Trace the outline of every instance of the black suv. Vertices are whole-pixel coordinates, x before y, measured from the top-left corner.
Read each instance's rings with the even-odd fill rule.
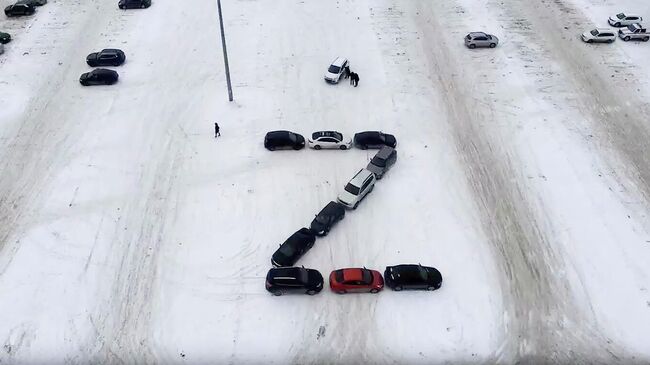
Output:
[[[392,289],[396,291],[400,291],[404,289],[416,289],[435,290],[441,287],[442,281],[441,273],[436,269],[432,267],[423,266],[419,264],[401,264],[403,265],[387,266],[384,275],[385,284]]]
[[[103,49],[102,51],[89,54],[86,58],[87,64],[92,67],[101,66],[118,66],[124,63],[126,58],[124,52],[118,49]]]
[[[283,267],[281,268],[273,268],[269,270],[266,279],[266,290],[277,296],[290,293],[305,293],[309,295],[314,295],[320,292],[323,287],[323,277],[319,271],[312,269],[307,269],[303,267]]]
[[[278,149],[290,149],[299,150],[305,147],[305,140],[303,136],[299,134],[283,130],[279,130],[277,131],[272,131],[267,133],[264,140],[264,147],[271,151]]]
[[[366,131],[355,134],[353,139],[355,147],[362,149],[367,149],[369,148],[378,149],[384,146],[388,146],[394,148],[396,147],[396,139],[393,135],[384,133],[377,131]]]
[[[315,242],[315,236],[313,232],[306,228],[301,228],[287,239],[276,251],[273,255],[271,261],[272,265],[276,267],[291,266],[310,249],[312,248]]]
[[[110,85],[116,83],[118,80],[119,76],[117,72],[112,70],[99,68],[89,72],[85,73],[81,75],[79,81],[83,86],[98,85]]]
[[[128,9],[143,8],[147,8],[152,5],[151,4],[151,0],[119,0],[118,5],[119,9]]]
[[[13,17],[27,15],[31,15],[35,13],[35,7],[29,4],[13,4],[15,5],[10,5],[6,7],[4,11],[6,16],[9,17]]]
[[[317,214],[315,218],[311,223],[310,228],[312,232],[318,236],[324,236],[328,234],[333,225],[344,218],[345,212],[345,207],[341,204],[335,201],[331,201]]]

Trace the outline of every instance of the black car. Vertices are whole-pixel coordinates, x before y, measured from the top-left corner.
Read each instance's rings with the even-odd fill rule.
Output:
[[[291,266],[295,264],[308,250],[312,248],[315,242],[315,234],[309,229],[305,228],[301,228],[287,239],[276,251],[273,255],[271,261],[272,265],[276,267]]]
[[[341,204],[335,201],[331,201],[317,214],[315,218],[311,223],[310,228],[312,232],[318,236],[324,236],[328,234],[333,225],[344,218],[345,212],[345,207]]]
[[[118,7],[121,9],[128,9],[143,8],[147,8],[152,5],[151,4],[151,0],[120,0],[118,3]]]
[[[267,133],[264,140],[264,147],[271,151],[278,149],[290,149],[299,150],[305,147],[305,140],[303,136],[299,134],[288,131],[282,130],[272,131]]]
[[[102,51],[89,54],[86,58],[87,64],[92,67],[101,66],[118,66],[124,63],[126,58],[124,52],[118,49],[103,49]]]
[[[404,289],[416,289],[435,290],[441,287],[442,281],[441,273],[436,269],[432,267],[423,266],[419,264],[401,264],[403,265],[387,266],[384,275],[385,284],[392,289],[396,291],[400,291]]]
[[[11,17],[21,16],[26,15],[31,15],[35,13],[35,7],[31,5],[27,4],[13,4],[15,5],[10,5],[6,7],[4,11],[6,16]]]
[[[110,85],[116,83],[118,80],[119,76],[117,72],[112,70],[99,68],[89,72],[85,73],[81,75],[79,81],[83,86],[98,85]]]
[[[303,267],[282,267],[280,268],[273,268],[269,270],[266,279],[266,290],[277,296],[290,293],[305,293],[310,295],[314,295],[320,292],[323,287],[323,277],[319,271],[312,269],[307,269]]]
[[[377,131],[366,131],[355,134],[353,139],[355,147],[362,149],[367,149],[369,148],[378,149],[384,146],[388,146],[394,148],[396,147],[396,138],[392,135]]]
[[[16,4],[27,4],[35,7],[42,6],[46,4],[47,4],[47,0],[21,0],[15,3]]]

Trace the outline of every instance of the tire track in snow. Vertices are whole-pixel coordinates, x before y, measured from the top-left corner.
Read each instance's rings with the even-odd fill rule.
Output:
[[[481,217],[483,229],[494,251],[494,256],[503,273],[502,285],[506,310],[504,321],[504,342],[491,361],[515,363],[607,363],[617,358],[592,351],[592,334],[573,331],[586,319],[575,305],[569,284],[556,274],[565,271],[561,253],[556,251],[544,230],[543,220],[539,222],[518,167],[523,165],[499,138],[480,126],[494,118],[494,104],[476,105],[477,95],[486,92],[471,79],[471,72],[456,66],[455,60],[463,58],[455,49],[460,50],[462,43],[447,44],[444,39],[433,39],[428,36],[445,33],[444,19],[436,19],[442,12],[421,1],[419,13],[432,15],[426,19],[421,16],[416,18],[424,39],[432,75],[437,75],[442,100],[446,106],[447,120],[451,123],[451,132],[462,164],[466,169],[467,181]]]

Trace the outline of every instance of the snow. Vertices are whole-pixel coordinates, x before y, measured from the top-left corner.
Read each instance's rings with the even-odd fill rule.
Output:
[[[650,362],[650,268],[648,132],[647,120],[650,44],[618,41],[611,45],[585,45],[577,37],[586,29],[606,25],[606,17],[622,9],[650,17],[650,6],[644,1],[560,0],[537,2],[502,0],[304,2],[300,1],[222,0],[235,101],[228,103],[215,1],[187,2],[158,1],[146,10],[120,11],[114,1],[72,3],[52,0],[32,17],[0,20],[0,30],[13,34],[0,60],[0,352],[0,363],[504,363],[583,363],[622,364]],[[439,268],[445,281],[436,292],[385,292],[375,295],[335,295],[327,289],[315,296],[271,296],[262,285],[276,246],[313,217],[373,155],[375,151],[266,151],[261,144],[266,131],[285,128],[307,136],[315,130],[338,130],[349,136],[361,130],[380,130],[397,135],[398,161],[371,194],[298,262],[327,276],[332,269],[364,266],[382,271],[386,265],[417,262]],[[82,88],[77,77],[88,70],[84,56],[102,48],[122,48],[127,56],[118,85]],[[360,76],[359,87],[326,84],[322,79],[330,60],[346,56]],[[502,41],[495,50],[467,50],[461,37],[476,29],[495,34]],[[222,138],[213,139],[213,122],[221,125]]]

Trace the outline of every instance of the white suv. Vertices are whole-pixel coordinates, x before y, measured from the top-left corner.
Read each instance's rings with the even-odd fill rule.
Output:
[[[349,63],[347,59],[339,57],[332,62],[324,76],[324,80],[329,83],[333,83],[335,84],[339,82],[342,76],[343,77],[347,67],[349,67]]]
[[[616,38],[616,34],[613,30],[605,28],[606,29],[594,29],[588,32],[583,33],[581,37],[584,42],[591,43],[610,43],[614,42]]]
[[[347,208],[355,210],[362,199],[373,190],[376,180],[375,174],[366,169],[360,169],[357,173],[348,183],[338,197],[338,201]]]
[[[637,15],[631,14],[620,13],[612,16],[608,19],[608,23],[613,26],[618,27],[626,26],[637,23],[641,23],[643,19],[642,17]]]

